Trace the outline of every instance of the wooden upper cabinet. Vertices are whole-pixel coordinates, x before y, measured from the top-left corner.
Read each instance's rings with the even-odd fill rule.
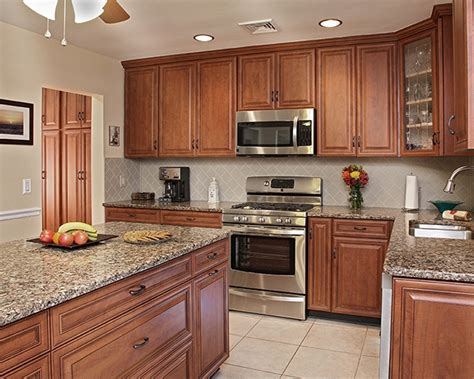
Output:
[[[393,288],[391,355],[391,378],[474,378],[474,362],[473,358],[474,344],[474,284],[424,280],[402,279],[395,278]]]
[[[146,67],[137,69],[127,69],[125,75],[125,156],[130,158],[137,157],[154,157],[158,155],[158,122],[157,118],[158,98],[158,72],[156,67]]]
[[[198,115],[195,144],[197,155],[208,156],[235,156],[235,122],[236,100],[236,58],[230,58],[228,59],[218,59],[199,61],[197,65],[198,75],[197,98]]]
[[[276,55],[276,59],[278,70],[276,78],[276,87],[275,100],[277,108],[309,108],[315,106],[314,97],[315,81],[314,50],[305,50],[303,51],[293,51],[278,53]]]
[[[81,113],[83,109],[83,100],[82,95],[66,92],[61,92],[62,123],[62,127],[65,129],[76,128],[81,128]]]
[[[160,65],[159,107],[159,135],[160,137],[159,156],[190,156],[194,155],[194,132],[196,121],[196,100],[195,96],[196,82],[196,62],[186,63]]]
[[[42,129],[45,130],[60,129],[60,91],[51,89],[43,88],[42,91]]]
[[[61,205],[60,201],[61,197],[61,149],[61,135],[59,130],[45,130],[42,134],[42,219],[43,229],[57,230],[61,224]]]
[[[317,63],[318,113],[317,134],[318,156],[355,156],[356,152],[355,146],[356,130],[355,110],[356,102],[355,77],[355,47],[342,47],[340,48],[322,48],[317,50]]]
[[[452,123],[452,128],[455,138],[455,151],[462,151],[468,149],[474,149],[474,4],[473,0],[453,0],[453,27],[454,77],[454,91],[455,117]]]
[[[238,65],[238,110],[262,110],[274,108],[274,98],[275,76],[274,77],[275,58],[275,54],[256,54],[250,55],[239,56]]]
[[[89,224],[92,224],[92,163],[91,159],[92,137],[91,129],[83,129],[81,139],[82,150],[82,172],[80,178],[82,182],[82,187],[83,194],[82,203],[84,208],[83,211],[83,221]]]
[[[397,102],[396,63],[396,48],[394,43],[389,44],[365,45],[357,47],[357,134],[357,156],[397,156]]]
[[[83,128],[90,128],[92,125],[92,97],[90,96],[83,96],[83,111],[81,119]]]

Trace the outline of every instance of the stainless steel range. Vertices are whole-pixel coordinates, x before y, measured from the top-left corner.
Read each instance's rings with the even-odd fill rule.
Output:
[[[231,227],[230,309],[300,319],[305,319],[306,308],[305,304],[306,290],[306,226],[307,212],[315,206],[322,205],[322,179],[313,177],[274,177],[261,176],[248,178],[246,188],[248,201],[223,211],[223,224]]]

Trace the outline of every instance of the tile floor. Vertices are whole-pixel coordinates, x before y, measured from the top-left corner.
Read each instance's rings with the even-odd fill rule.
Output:
[[[296,321],[266,316],[262,316],[237,312],[230,312],[230,357],[212,379],[243,378],[358,378],[378,378],[379,352],[380,340],[378,327],[364,326],[356,324],[313,318],[303,321]]]

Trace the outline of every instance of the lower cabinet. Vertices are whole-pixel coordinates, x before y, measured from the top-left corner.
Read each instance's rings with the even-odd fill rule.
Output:
[[[425,280],[405,279],[395,278],[393,282],[391,354],[391,378],[474,378],[474,362],[473,358],[474,346],[474,284]]]
[[[2,379],[45,379],[50,377],[50,358],[48,353],[40,358],[33,361],[11,372],[4,376],[1,376]]]

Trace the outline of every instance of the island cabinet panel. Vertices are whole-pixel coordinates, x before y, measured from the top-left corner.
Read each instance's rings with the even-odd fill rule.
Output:
[[[364,45],[357,47],[357,126],[358,133],[357,140],[357,156],[397,156],[397,93],[396,70],[396,46],[394,42],[389,44]]]
[[[228,291],[227,268],[227,262],[203,274],[195,280],[194,286],[194,290],[195,340],[196,357],[195,362],[196,377],[210,377],[229,356],[229,349],[228,330],[229,326],[227,293]]]
[[[2,379],[46,379],[50,378],[50,358],[49,354],[42,355],[42,357],[22,366],[19,368],[6,374],[1,376]]]
[[[53,378],[82,378],[117,377],[127,371],[139,367],[154,356],[160,355],[164,356],[173,352],[176,344],[192,337],[191,284],[186,284],[167,293],[155,301],[150,301],[133,310],[133,316],[123,323],[118,323],[122,320],[115,320],[104,326],[99,330],[74,341],[53,352]]]
[[[318,113],[317,133],[318,155],[323,156],[356,156],[355,144],[356,134],[356,116],[355,112],[356,106],[355,47],[321,48],[317,50],[317,83]]]
[[[474,378],[474,362],[473,358],[474,342],[474,284],[395,278],[393,282],[391,373],[391,378]]]
[[[125,156],[130,158],[137,157],[154,157],[158,155],[158,121],[157,117],[158,105],[158,71],[156,67],[146,67],[142,68],[126,70],[125,75]]]
[[[105,210],[105,217],[107,222],[116,221],[134,222],[149,223],[160,223],[160,211],[153,209],[126,208],[111,208],[107,207]]]
[[[191,278],[192,272],[191,257],[183,257],[164,266],[149,270],[139,275],[131,277],[72,300],[51,309],[52,341],[54,347],[92,330],[97,327],[111,320],[132,309],[138,305]]]
[[[203,248],[193,255],[192,262],[193,275],[199,274],[205,271],[218,264],[228,261],[229,257],[229,244],[227,240],[224,240]]]
[[[198,73],[197,98],[198,116],[195,141],[196,156],[235,156],[235,122],[236,100],[236,57],[228,59],[213,59],[198,62],[197,67]]]
[[[49,331],[48,312],[44,311],[6,326],[0,327],[0,376],[3,377],[3,374],[17,366],[48,351],[50,346],[49,337]]]
[[[159,99],[159,108],[158,112],[159,122],[159,138],[160,142],[159,151],[160,156],[194,156],[194,132],[196,121],[196,99],[195,95],[196,85],[196,64],[192,62],[190,63],[181,63],[161,65],[160,70]]]
[[[161,223],[164,224],[182,226],[190,226],[203,227],[218,228],[222,227],[222,214],[218,212],[210,212],[188,211],[179,211],[161,210]]]
[[[331,230],[332,220],[330,219],[315,218],[310,219],[309,230],[308,276],[308,309],[319,311],[331,311],[331,268],[332,264],[331,247]]]

